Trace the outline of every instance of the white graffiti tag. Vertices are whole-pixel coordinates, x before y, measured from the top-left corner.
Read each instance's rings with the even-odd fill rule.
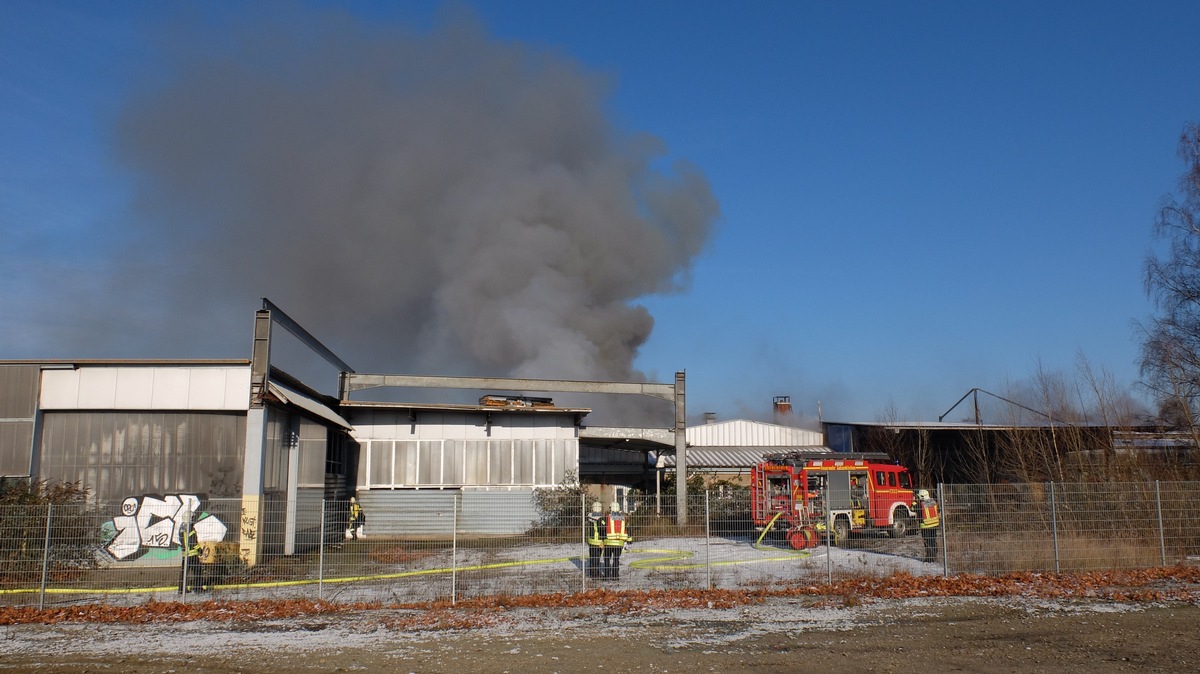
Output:
[[[164,496],[148,495],[126,498],[121,505],[121,515],[113,517],[112,522],[116,534],[104,549],[116,559],[121,560],[138,556],[149,548],[169,549],[181,545],[180,536],[185,521],[194,520],[197,541],[202,542],[221,542],[224,538],[228,527],[216,517],[206,513],[198,514],[201,499],[194,495],[181,494]]]

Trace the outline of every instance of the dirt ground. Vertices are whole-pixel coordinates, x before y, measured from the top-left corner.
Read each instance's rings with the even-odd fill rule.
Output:
[[[1083,600],[944,598],[816,602],[810,599],[773,597],[758,603],[725,608],[655,609],[648,607],[616,612],[610,607],[522,608],[497,611],[442,611],[434,623],[422,626],[420,612],[392,609],[269,620],[207,620],[142,625],[79,623],[5,625],[0,628],[0,672],[172,674],[178,672],[306,674],[312,672],[462,672],[530,674],[544,672],[752,672],[799,671],[895,672],[938,671],[1000,672],[1193,671],[1200,646],[1200,607],[1195,603],[1166,602],[1150,603]],[[472,627],[455,629],[456,620]]]

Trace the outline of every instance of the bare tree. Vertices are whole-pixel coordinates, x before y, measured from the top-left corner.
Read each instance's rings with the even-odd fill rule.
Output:
[[[1080,465],[1079,474],[1090,473],[1103,480],[1128,479],[1136,473],[1136,467],[1118,462],[1115,434],[1120,433],[1131,436],[1140,417],[1147,416],[1144,408],[1132,398],[1128,390],[1118,385],[1109,371],[1094,366],[1081,351],[1077,356],[1077,376],[1080,406],[1085,409],[1088,420],[1110,430],[1100,447],[1092,447],[1093,453],[1099,452],[1099,466]]]
[[[917,429],[901,433],[898,426],[902,421],[893,400],[889,402],[884,411],[876,420],[882,423],[894,425],[893,430],[882,429],[871,433],[868,442],[871,451],[883,451],[910,469],[917,484],[926,486],[936,484],[944,473],[945,456],[935,456],[931,444],[928,430]]]
[[[1145,289],[1159,313],[1141,327],[1143,334],[1141,369],[1144,384],[1153,392],[1161,408],[1169,408],[1194,428],[1200,393],[1200,124],[1188,123],[1180,136],[1178,153],[1186,167],[1178,185],[1179,196],[1166,196],[1155,220],[1154,235],[1170,244],[1165,255],[1150,254],[1145,263]]]

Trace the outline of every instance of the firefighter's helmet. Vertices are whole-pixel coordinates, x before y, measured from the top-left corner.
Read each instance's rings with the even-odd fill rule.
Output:
[[[922,489],[916,492],[916,496],[918,500],[927,500],[930,498],[930,494],[928,490]]]
[[[592,504],[591,509],[593,513],[602,513],[602,507],[601,502],[597,501]]]
[[[619,513],[621,509],[619,502],[613,501],[610,505],[610,512],[615,513]]]

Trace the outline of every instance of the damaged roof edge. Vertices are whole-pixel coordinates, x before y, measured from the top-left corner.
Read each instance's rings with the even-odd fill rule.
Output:
[[[497,412],[524,414],[579,414],[586,415],[592,412],[592,408],[503,406],[458,404],[414,403],[386,402],[352,401],[343,400],[340,404],[341,408],[388,409],[437,411],[458,411]]]
[[[274,381],[268,381],[268,387],[270,394],[284,404],[293,405],[316,416],[348,430],[353,430],[353,426],[336,412],[320,402],[295,390]]]

